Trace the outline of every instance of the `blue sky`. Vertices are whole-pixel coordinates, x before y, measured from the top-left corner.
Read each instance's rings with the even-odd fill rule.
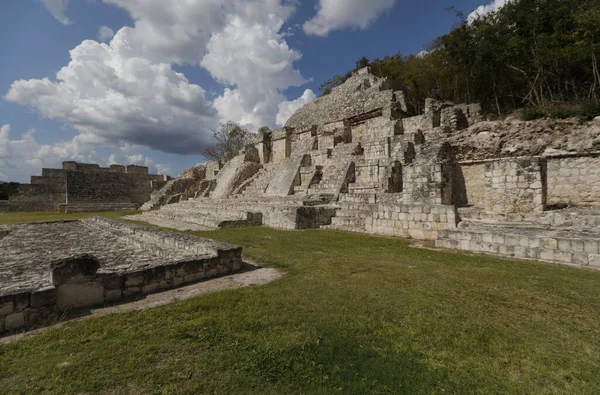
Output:
[[[400,52],[406,55],[419,52],[431,41],[451,28],[457,19],[447,8],[453,6],[467,14],[482,5],[480,0],[428,0],[417,2],[394,0],[320,0],[300,1],[278,0],[200,0],[183,2],[154,0],[3,0],[0,10],[0,51],[3,55],[0,70],[0,180],[28,181],[30,175],[41,174],[41,167],[57,167],[64,159],[100,163],[147,164],[152,172],[166,172],[174,176],[185,168],[204,160],[200,153],[210,142],[210,132],[220,121],[233,120],[255,130],[262,125],[277,128],[299,107],[319,95],[319,85],[334,75],[345,73],[362,55],[372,59]]]

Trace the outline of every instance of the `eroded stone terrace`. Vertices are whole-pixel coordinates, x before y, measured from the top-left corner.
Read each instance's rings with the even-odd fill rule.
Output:
[[[0,226],[0,332],[45,324],[53,312],[100,305],[159,291],[217,276],[242,271],[241,248],[212,240],[140,226],[99,217],[95,217],[80,221],[64,221]]]
[[[175,261],[196,256],[195,252],[180,249],[168,246],[153,246],[154,252],[148,247],[134,245],[131,240],[124,238],[118,233],[114,233],[94,227],[91,222],[79,221],[64,221],[47,223],[14,225],[3,229],[10,232],[5,238],[0,240],[0,295],[17,292],[32,291],[36,289],[52,285],[50,271],[50,262],[74,255],[89,254],[98,258],[101,263],[99,273],[117,272],[122,273],[129,272],[165,264],[165,258]]]

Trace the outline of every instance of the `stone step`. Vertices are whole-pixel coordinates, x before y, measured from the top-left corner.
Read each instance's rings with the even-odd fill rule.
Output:
[[[467,223],[456,229],[448,229],[440,231],[436,246],[526,259],[531,259],[571,265],[600,267],[600,231],[580,228],[533,227]]]
[[[323,229],[335,230],[340,231],[358,233],[364,233],[367,231],[363,228],[359,228],[351,225],[347,226],[338,224],[338,225],[331,224],[333,225],[327,225],[320,227]]]
[[[530,225],[537,225],[556,226],[563,227],[567,226],[588,227],[600,227],[600,210],[595,208],[589,208],[579,208],[571,210],[565,210],[547,211],[540,213],[498,213],[486,212],[480,209],[472,208],[459,208],[458,210],[461,220],[476,223],[506,223]]]
[[[258,213],[247,213],[244,217],[236,216],[229,216],[225,215],[221,216],[216,215],[200,215],[189,213],[166,213],[159,211],[160,212],[145,213],[154,218],[162,218],[171,221],[179,221],[193,224],[208,228],[225,228],[254,226],[258,226],[262,225],[262,214]]]
[[[341,193],[339,197],[339,202],[357,203],[374,204],[377,200],[376,194],[374,193],[363,194],[355,193]]]
[[[364,218],[352,217],[337,217],[337,216],[332,218],[331,226],[332,225],[337,226],[339,225],[344,226],[355,227],[361,229],[365,229],[366,224]]]
[[[71,204],[59,204],[59,211],[63,213],[93,212],[123,211],[134,210],[138,210],[138,204],[132,203],[75,203]]]
[[[294,194],[298,195],[302,194],[306,194],[308,189],[307,186],[303,186],[301,185],[299,186],[294,186]]]
[[[377,208],[377,204],[364,203],[342,202],[338,202],[337,204],[339,208],[343,210],[356,211],[367,211],[371,212]]]
[[[336,216],[339,217],[351,217],[364,219],[370,217],[372,217],[373,211],[374,210],[357,210],[341,209],[337,211]]]

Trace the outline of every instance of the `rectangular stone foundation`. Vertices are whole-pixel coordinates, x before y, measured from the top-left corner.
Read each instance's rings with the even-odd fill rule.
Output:
[[[4,251],[0,259],[0,333],[50,324],[63,312],[72,309],[92,307],[120,301],[218,276],[241,271],[243,266],[240,247],[197,237],[129,224],[103,218],[96,217],[81,221],[67,221],[9,226],[1,229],[7,235],[0,239],[0,250]],[[73,263],[84,268],[96,262],[98,266],[91,273],[71,273],[67,275],[56,272]]]

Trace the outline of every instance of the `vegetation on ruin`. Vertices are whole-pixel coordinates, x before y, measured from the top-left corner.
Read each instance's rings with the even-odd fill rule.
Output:
[[[13,393],[275,393],[598,393],[600,389],[600,273],[560,266],[409,247],[407,240],[318,230],[287,232],[264,228],[222,230],[197,234],[243,246],[245,256],[266,266],[281,268],[288,273],[281,279],[268,285],[221,292],[145,311],[75,321],[0,347],[0,392]],[[48,220],[48,215],[27,215],[27,220]],[[13,221],[18,214],[0,215],[0,221]]]
[[[600,75],[598,63],[600,56],[600,0],[521,0],[508,3],[498,11],[471,21],[458,12],[459,21],[452,30],[429,45],[427,54],[423,56],[404,56],[398,54],[371,61],[365,58],[359,59],[355,69],[370,65],[374,74],[383,77],[390,77],[400,82],[404,89],[412,94],[412,103],[416,110],[422,109],[424,99],[429,97],[456,102],[479,102],[488,113],[504,114],[523,107],[540,108],[539,112],[546,112],[549,108],[566,103],[581,105],[581,115],[582,121],[600,115]],[[348,78],[351,72],[343,76],[336,76],[322,84],[321,88],[325,94]]]
[[[240,150],[244,149],[248,145],[252,143],[252,134],[245,128],[234,122],[227,122],[219,125],[213,132],[212,141],[213,145],[203,151],[203,155],[207,160],[216,161],[227,162],[238,154]]]

